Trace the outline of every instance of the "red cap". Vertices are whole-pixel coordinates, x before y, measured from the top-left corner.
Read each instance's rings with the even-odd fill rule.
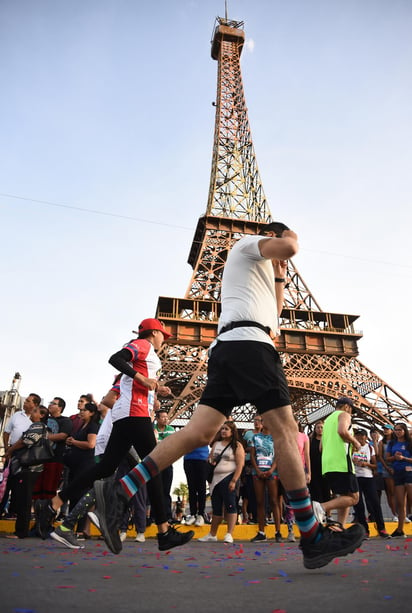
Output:
[[[167,340],[172,335],[166,331],[162,322],[154,318],[147,318],[142,321],[139,325],[137,334],[141,334],[142,332],[156,330],[161,331]]]

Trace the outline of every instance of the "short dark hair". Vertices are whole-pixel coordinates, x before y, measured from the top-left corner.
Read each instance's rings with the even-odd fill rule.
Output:
[[[41,422],[47,424],[47,421],[49,416],[49,412],[46,406],[40,405],[40,408]]]
[[[63,412],[65,408],[66,404],[66,402],[60,397],[55,397],[54,399],[56,400],[58,405],[61,409],[61,412]]]
[[[274,232],[277,237],[280,238],[284,230],[289,230],[290,228],[283,223],[281,222],[270,222],[260,229],[259,234],[260,235],[264,235],[268,232]]]
[[[94,402],[94,399],[92,394],[88,393],[86,394],[82,394],[81,393],[80,398],[84,398],[87,402],[91,403]]]
[[[41,402],[41,398],[38,394],[34,393],[30,393],[28,396],[32,398],[34,403],[36,406],[40,406]]]

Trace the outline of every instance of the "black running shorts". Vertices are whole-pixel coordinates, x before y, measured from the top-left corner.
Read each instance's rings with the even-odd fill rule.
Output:
[[[355,493],[359,491],[359,487],[358,482],[356,477],[353,473],[343,472],[329,472],[324,474],[324,476],[331,491],[336,495],[347,495],[351,493]]]
[[[282,406],[290,405],[289,391],[279,355],[275,348],[267,343],[254,341],[218,341],[216,346],[212,349],[208,364],[208,378],[206,386],[199,403],[213,407],[228,417],[235,406],[240,406],[247,403],[254,404],[259,414]]]

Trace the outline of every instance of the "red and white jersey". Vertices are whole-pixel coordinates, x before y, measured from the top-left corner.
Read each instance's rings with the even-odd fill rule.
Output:
[[[153,410],[155,396],[155,392],[149,390],[134,379],[123,374],[120,380],[120,396],[112,408],[112,421],[114,422],[129,416],[138,417],[150,417]],[[132,358],[129,364],[136,371],[148,378],[154,379],[158,379],[161,369],[161,362],[154,349],[152,344],[146,339],[135,339],[123,347],[127,349],[132,353]]]

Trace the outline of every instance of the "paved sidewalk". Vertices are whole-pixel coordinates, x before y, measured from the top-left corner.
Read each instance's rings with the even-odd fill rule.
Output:
[[[326,613],[356,613],[360,611],[388,611],[392,613],[408,610],[412,581],[412,538],[384,540],[372,537],[355,554],[336,560],[322,569],[310,571],[304,569],[298,544],[283,543],[278,544],[271,540],[263,543],[237,542],[233,544],[193,542],[169,552],[158,552],[156,539],[149,539],[142,545],[128,539],[121,554],[116,556],[108,552],[103,541],[95,539],[85,542],[85,549],[75,551],[67,549],[50,539],[43,541],[38,539],[10,540],[2,536],[0,540],[0,613],[110,613],[153,612],[210,613],[221,609],[226,613],[242,610],[252,613],[295,613],[322,611]]]

